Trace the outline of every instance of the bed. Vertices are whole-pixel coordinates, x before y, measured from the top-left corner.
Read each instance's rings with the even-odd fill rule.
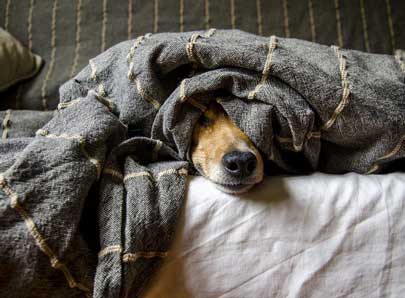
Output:
[[[132,255],[113,243],[99,243],[100,218],[96,178],[102,170],[92,155],[104,155],[95,149],[100,145],[96,142],[82,152],[90,163],[76,163],[76,172],[67,179],[63,174],[73,166],[61,167],[51,174],[61,183],[51,183],[46,177],[46,163],[38,163],[38,179],[29,180],[30,188],[27,196],[24,187],[27,170],[12,179],[18,182],[10,186],[0,178],[0,200],[2,239],[0,262],[0,297],[31,297],[119,297],[388,297],[402,297],[405,293],[404,273],[405,269],[404,226],[405,174],[398,171],[385,175],[363,175],[352,173],[341,175],[315,174],[296,176],[270,176],[246,195],[234,196],[222,193],[204,178],[191,176],[186,180],[182,162],[173,163],[171,168],[152,168],[152,174],[156,179],[171,174],[163,188],[174,184],[187,189],[172,240],[171,229],[161,237],[165,244],[154,252]],[[405,5],[400,0],[357,1],[300,1],[294,0],[272,1],[187,1],[126,1],[62,1],[58,0],[20,1],[0,1],[0,24],[30,51],[41,57],[45,62],[32,78],[20,82],[1,92],[0,103],[0,161],[0,173],[19,167],[26,170],[24,162],[15,166],[15,160],[21,152],[35,140],[43,137],[55,150],[62,149],[76,157],[75,142],[57,143],[55,135],[43,129],[55,115],[55,110],[68,108],[68,101],[58,95],[60,86],[81,71],[91,59],[118,42],[151,33],[171,31],[176,32],[215,28],[239,29],[264,36],[274,35],[295,38],[367,52],[395,55],[405,74],[404,57],[405,39],[404,35]],[[105,110],[104,104],[95,99],[79,107],[77,112],[106,117],[105,125],[125,130]],[[64,180],[81,185],[88,181],[79,202],[64,206],[61,199],[78,192],[74,186],[65,187]],[[21,193],[27,202],[26,209],[17,210],[12,199]],[[74,125],[92,128],[94,121],[87,119]],[[33,222],[41,237],[37,237],[27,214],[34,214]],[[8,230],[15,222],[20,233],[9,235]],[[110,169],[111,186],[120,174]],[[102,140],[114,147],[114,137],[109,136]],[[107,220],[115,213],[108,210],[101,217]],[[48,184],[50,191],[42,193],[36,190]],[[51,221],[53,214],[63,218],[65,222]],[[156,144],[149,144],[146,151],[153,153]],[[43,157],[44,161],[53,154],[50,149]],[[141,271],[134,263],[142,258]],[[16,268],[28,268],[22,276]],[[400,142],[396,151],[402,153],[404,149]],[[130,262],[134,267],[116,266]],[[171,246],[167,252],[159,251],[167,245]],[[51,243],[49,252],[42,243]],[[112,239],[121,233],[110,232]],[[134,270],[140,277],[134,279]],[[165,155],[173,154],[168,148]]]
[[[256,189],[242,196],[234,196],[222,193],[202,177],[189,178],[187,195],[177,228],[175,240],[168,256],[143,297],[147,298],[164,297],[357,297],[402,297],[405,290],[403,279],[405,267],[404,238],[404,214],[405,174],[373,175],[367,176],[355,174],[333,175],[317,173],[308,176],[276,177],[267,178]]]

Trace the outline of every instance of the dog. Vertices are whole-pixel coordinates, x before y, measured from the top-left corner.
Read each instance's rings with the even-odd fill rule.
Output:
[[[212,102],[200,118],[193,131],[193,135],[191,151],[191,156],[192,162],[197,171],[203,176],[214,183],[217,188],[224,192],[236,194],[246,192],[256,184],[262,181],[263,177],[263,160],[258,150],[246,134],[233,123],[220,104]]]

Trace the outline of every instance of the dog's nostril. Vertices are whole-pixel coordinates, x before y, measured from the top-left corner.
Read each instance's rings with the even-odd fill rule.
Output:
[[[249,175],[256,169],[256,157],[253,161],[253,159],[248,162],[247,165],[246,169]]]
[[[250,152],[231,151],[233,152],[228,153],[224,156],[222,160],[224,168],[227,172],[233,176],[240,177],[238,178],[243,178],[247,177],[252,174],[256,167],[256,158],[254,154]]]
[[[228,170],[229,169],[230,171],[234,171],[238,170],[238,166],[237,163],[233,162],[230,163],[226,166]]]

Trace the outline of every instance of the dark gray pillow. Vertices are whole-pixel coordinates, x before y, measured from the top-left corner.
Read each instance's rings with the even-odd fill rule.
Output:
[[[1,64],[0,73],[0,91],[3,91],[18,82],[29,78],[35,75],[39,70],[42,64],[42,60],[40,56],[33,54],[30,50],[25,47],[9,33],[0,27],[0,66]]]

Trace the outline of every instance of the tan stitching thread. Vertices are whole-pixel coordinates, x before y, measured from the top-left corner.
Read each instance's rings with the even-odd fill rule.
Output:
[[[277,136],[276,134],[275,138],[278,142],[283,143],[292,143],[293,141],[293,139],[289,137],[287,137]]]
[[[342,28],[340,10],[340,5],[339,0],[335,0],[335,7],[336,23],[337,31],[338,43],[339,47],[343,47],[343,39]]]
[[[197,64],[198,62],[196,58],[193,53],[194,45],[199,37],[200,37],[200,34],[196,33],[194,34],[192,34],[192,35],[189,40],[189,41],[186,45],[186,50],[187,56],[190,62]]]
[[[114,111],[116,107],[114,103],[106,97],[107,95],[104,85],[101,82],[98,86],[98,92],[94,91],[95,90],[90,90],[89,93],[95,95],[96,99],[106,106],[109,110],[109,111],[113,112]],[[91,70],[90,79],[96,82],[97,82],[97,67],[93,60],[91,59],[90,58],[89,63]],[[73,100],[73,101],[66,103],[62,103],[58,105],[58,109],[66,108],[67,107],[73,104],[75,104],[80,101],[78,100]]]
[[[364,0],[361,0],[359,1],[360,5],[360,9],[362,22],[363,32],[363,36],[364,40],[365,48],[367,52],[370,52],[369,40],[368,33],[368,29],[366,15],[365,9]]]
[[[118,171],[112,168],[104,168],[103,173],[103,174],[108,175],[110,175],[119,179],[120,180],[124,180],[124,178],[123,174],[122,174]]]
[[[187,79],[183,79],[180,84],[180,100],[181,102],[185,102],[188,98],[187,94],[186,96],[186,92],[185,88]],[[194,73],[194,70],[191,72]]]
[[[387,18],[389,29],[391,42],[392,52],[395,53],[396,48],[396,44],[394,28],[393,23],[392,17],[391,6],[390,0],[386,0],[386,4]]]
[[[77,0],[76,13],[76,28],[75,43],[74,58],[70,73],[70,78],[72,78],[75,74],[78,63],[81,44],[80,38],[81,32],[81,18],[82,0]]]
[[[292,143],[293,141],[293,139],[289,137],[275,136],[274,137],[281,143]],[[321,132],[317,131],[318,132],[308,132],[305,137],[307,139],[316,138],[320,138],[321,136]],[[297,147],[303,146],[301,145],[297,145]]]
[[[160,140],[154,140],[156,141],[156,145],[155,145],[153,150],[152,153],[152,160],[155,161],[157,160],[159,153],[160,150],[163,144]]]
[[[293,147],[296,152],[301,151],[304,145],[304,142],[298,145],[294,143],[293,139],[289,137],[273,136],[272,139],[274,139],[274,138],[279,142],[283,144],[292,144]],[[317,131],[318,132],[308,132],[305,137],[307,141],[313,138],[319,139],[320,137],[321,139],[321,132]]]
[[[88,295],[90,293],[90,289],[82,284],[77,282],[73,277],[68,269],[64,264],[60,262],[56,255],[48,245],[36,226],[32,218],[28,214],[18,201],[18,197],[17,193],[13,191],[6,180],[2,174],[0,174],[0,187],[3,191],[9,198],[11,207],[16,210],[23,219],[29,232],[34,239],[38,247],[44,254],[48,256],[50,262],[52,267],[61,271],[62,271],[65,277],[68,282],[70,288],[77,288],[83,291]]]
[[[290,143],[292,144],[295,151],[301,151],[303,147],[303,143],[298,145],[294,143],[292,138],[287,137],[275,136],[278,142],[283,143]]]
[[[106,94],[107,95],[103,85],[101,84],[99,84],[98,89],[98,93],[93,90],[91,90],[90,89],[89,94],[93,94],[99,102],[106,106],[110,112],[112,112],[114,111],[116,106],[115,105],[110,99],[106,98]]]
[[[206,107],[195,100],[196,99],[191,98],[187,98],[187,102],[194,106],[195,107],[199,109],[203,112],[207,109]]]
[[[140,258],[148,258],[146,259],[158,257],[162,258],[167,257],[168,253],[169,252],[151,251],[140,251],[142,252],[130,253],[125,253],[122,257],[123,262],[133,262],[139,259]],[[112,253],[116,253],[120,254],[124,251],[121,245],[112,245],[106,247],[99,252],[98,257],[100,258],[104,256]]]
[[[206,109],[206,107],[198,102],[192,98],[188,97],[186,94],[185,88],[186,80],[188,79],[183,79],[180,85],[180,101],[183,102],[189,102],[190,104],[204,112]]]
[[[140,258],[146,258],[146,259],[158,257],[161,258],[167,257],[168,253],[169,252],[138,252],[134,253],[125,253],[122,258],[123,262],[134,262],[138,260]]]
[[[104,87],[101,83],[98,87],[98,93],[93,90],[88,91],[90,94],[94,94],[97,100],[99,101],[109,109],[112,113],[115,109],[115,105],[112,101],[105,97],[106,95],[104,88]],[[83,99],[79,98],[66,102],[62,102],[58,104],[57,109],[57,110],[61,110],[76,104],[80,102]]]
[[[212,28],[208,30],[203,36],[207,38],[211,37],[216,33],[216,29],[214,28]]]
[[[132,38],[132,18],[133,20],[132,11],[132,0],[128,0],[128,15],[127,28],[128,36],[128,40]]]
[[[226,100],[225,99],[221,97],[217,97],[215,100],[216,102],[222,105],[225,101],[226,103]]]
[[[63,133],[59,135],[51,134],[47,131],[42,129],[39,129],[36,133],[36,135],[41,136],[48,138],[58,139],[59,138],[70,140],[77,140],[79,143],[81,151],[84,157],[91,163],[95,166],[97,175],[97,178],[99,178],[101,171],[101,165],[100,161],[90,156],[85,147],[86,143],[85,139],[80,135],[71,135]]]
[[[315,132],[309,132],[306,137],[307,139],[316,138],[320,138],[321,136],[321,132],[319,131]]]
[[[178,174],[182,176],[187,176],[188,174],[188,170],[184,168],[182,168],[178,170]]]
[[[107,92],[106,94],[105,88],[103,84],[99,84],[98,87],[98,92],[99,96],[103,97],[107,96]]]
[[[131,173],[124,176],[124,177],[123,181],[125,182],[130,179],[140,177],[145,177],[145,176],[149,178],[153,179],[152,175],[148,172],[144,171],[140,171],[140,172]]]
[[[53,72],[55,62],[56,50],[56,18],[58,6],[58,0],[53,0],[52,18],[51,29],[51,56],[49,66],[43,82],[41,90],[42,100],[42,106],[43,110],[47,110],[48,109],[47,98],[47,84],[50,79]]]
[[[183,102],[187,100],[185,88],[186,80],[188,79],[184,79],[181,81],[180,88],[180,101]]]
[[[90,58],[89,63],[91,70],[90,78],[94,81],[96,81],[97,69],[95,64],[93,60],[91,59]]]
[[[397,62],[400,66],[401,71],[404,72],[405,72],[405,52],[404,54],[403,50],[396,50],[395,54],[395,58]]]
[[[154,33],[157,33],[158,32],[159,16],[159,0],[154,0],[154,30],[153,28]]]
[[[368,174],[366,175],[374,173],[380,168],[379,165],[373,165],[371,169],[364,174]]]
[[[72,100],[68,102],[62,102],[58,104],[57,109],[60,110],[68,107],[77,103],[82,100],[79,98]]]
[[[72,140],[78,140],[82,138],[80,135],[72,135],[64,134],[64,133],[59,135],[51,134],[46,130],[42,129],[40,129],[36,131],[36,135],[37,135],[50,138],[60,138]]]
[[[8,27],[9,25],[10,11],[11,0],[7,0],[6,4],[5,13],[5,29],[7,32],[9,28]]]
[[[180,32],[184,32],[184,0],[180,0],[179,7],[179,20]]]
[[[341,52],[338,47],[334,46],[332,47],[339,61],[339,67],[341,78],[341,82],[343,90],[342,96],[341,100],[330,118],[322,127],[321,129],[323,130],[327,130],[328,129],[333,125],[336,120],[338,116],[347,105],[349,101],[350,90],[349,85],[347,78],[348,75],[346,67],[346,60]]]
[[[196,34],[192,34],[187,44],[186,45],[186,53],[189,60],[191,62],[194,64],[198,64],[198,62],[194,54],[193,49],[194,51],[194,46],[198,38],[202,36],[201,35],[198,33],[194,33]],[[211,37],[217,31],[215,30],[217,29],[213,28],[209,30],[203,35],[203,37]]]
[[[208,29],[210,26],[210,11],[209,7],[210,5],[209,0],[205,0],[204,3],[204,4],[205,22],[204,20],[205,24],[205,28]]]
[[[256,0],[256,4],[257,20],[257,26],[258,34],[261,35],[263,34],[263,28],[262,15],[261,0]]]
[[[127,62],[129,66],[129,69],[127,75],[128,79],[133,80],[135,79],[135,74],[134,76],[133,71],[134,63],[133,58],[135,51],[145,40],[151,36],[151,34],[147,34],[145,35],[137,37],[133,45],[130,49],[129,53],[127,55]]]
[[[159,109],[161,105],[160,104],[158,101],[146,94],[142,87],[139,79],[137,78],[135,81],[138,93],[140,94],[143,99],[151,103],[155,108],[157,110]]]
[[[274,135],[271,135],[270,140],[270,152],[268,156],[269,161],[270,160],[274,160],[274,151],[273,146],[274,148]]]
[[[173,175],[178,173],[177,169],[167,169],[169,170],[165,170],[159,173],[158,173],[157,177],[159,180],[162,176],[167,175]]]
[[[187,169],[183,168],[179,169],[169,169],[162,171],[157,174],[157,179],[159,179],[164,176],[167,175],[172,175],[176,174],[182,176],[187,176],[188,174],[188,173]]]
[[[28,43],[28,48],[31,52],[32,50],[33,43],[32,26],[33,12],[35,4],[35,0],[30,0],[29,5],[29,10],[27,20]],[[23,83],[19,85],[16,96],[15,101],[15,108],[18,109],[20,108],[20,103],[22,94],[22,90],[24,85]]]
[[[120,253],[122,252],[122,248],[121,245],[113,245],[111,246],[105,247],[105,248],[101,250],[98,254],[99,259],[100,258],[108,254],[115,253]]]
[[[398,153],[402,146],[405,141],[405,135],[402,135],[398,143],[394,148],[394,149],[385,155],[377,159],[377,161],[378,161],[390,158],[391,157]]]
[[[126,59],[127,57],[127,63],[130,63],[133,58],[134,53],[137,48],[144,40],[144,39],[148,37],[150,35],[142,35],[135,39],[135,41],[133,45],[130,49],[129,54],[128,52]]]
[[[101,51],[104,52],[106,48],[106,34],[108,18],[107,1],[108,0],[103,0],[102,11],[102,22],[101,41]]]
[[[288,7],[288,0],[283,0],[283,13],[284,27],[285,37],[289,38],[290,36],[289,22]]]
[[[85,147],[85,140],[82,136],[80,140],[79,140],[82,153],[85,157],[87,159],[96,167],[97,180],[100,176],[101,172],[101,165],[100,161],[90,156]]]
[[[166,175],[170,175],[177,174],[181,176],[186,176],[188,173],[187,169],[183,168],[179,169],[170,169],[164,170],[160,172],[157,174],[157,178],[158,180],[164,176]],[[151,173],[146,171],[142,171],[138,172],[130,173],[124,176],[123,181],[125,182],[130,179],[134,178],[143,177],[147,177],[153,180],[153,177]],[[110,174],[112,173],[107,173]]]
[[[11,115],[11,110],[7,110],[5,114],[5,116],[2,123],[3,132],[2,135],[2,139],[7,139],[8,137],[8,133],[10,121]]]
[[[32,38],[32,26],[33,12],[35,4],[35,0],[30,0],[29,5],[28,23],[27,29],[28,35],[28,48],[31,52],[33,43]]]
[[[232,29],[235,29],[236,28],[236,24],[235,9],[235,2],[234,0],[230,0],[230,9],[231,23]]]
[[[265,83],[268,78],[271,66],[274,51],[277,46],[277,41],[275,36],[271,36],[270,39],[268,47],[268,53],[266,59],[265,65],[262,72],[262,76],[260,81],[253,91],[249,92],[248,97],[248,99],[252,100],[254,99],[256,95],[265,84]]]
[[[376,172],[380,167],[381,166],[377,164],[377,162],[382,160],[387,159],[393,156],[399,152],[402,146],[405,141],[405,135],[402,135],[397,144],[390,152],[381,157],[377,159],[372,167],[366,174],[370,174]]]
[[[314,43],[316,40],[316,32],[315,21],[313,7],[313,2],[312,0],[308,0],[309,19],[309,20],[311,32],[311,39]]]

